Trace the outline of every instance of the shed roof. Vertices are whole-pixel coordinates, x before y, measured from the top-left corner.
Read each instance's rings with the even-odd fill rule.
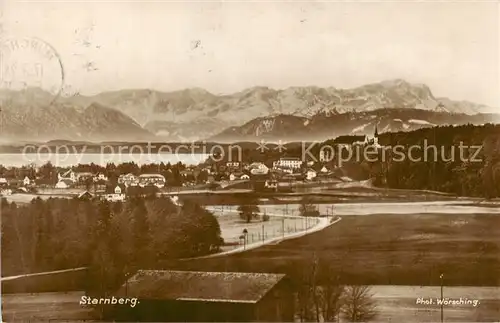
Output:
[[[286,276],[284,274],[250,273],[218,272],[173,271],[153,270],[139,270],[135,275],[128,280],[120,289],[117,296],[135,297],[149,299],[174,300],[216,302],[256,303],[274,287],[279,282]]]

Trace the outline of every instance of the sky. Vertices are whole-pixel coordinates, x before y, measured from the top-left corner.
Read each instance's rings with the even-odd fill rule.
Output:
[[[11,37],[36,37],[50,44],[58,53],[64,66],[67,89],[87,95],[113,90],[137,88],[148,88],[164,91],[200,87],[217,94],[237,92],[252,86],[267,86],[278,90],[292,86],[311,86],[349,88],[390,79],[404,79],[410,82],[427,84],[435,95],[460,100],[467,100],[500,108],[499,22],[500,8],[497,2],[362,2],[250,2],[106,2],[26,2],[3,0],[2,5],[2,33]]]

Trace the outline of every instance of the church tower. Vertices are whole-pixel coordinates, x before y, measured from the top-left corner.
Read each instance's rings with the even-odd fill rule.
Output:
[[[378,136],[379,138],[378,129],[378,124],[376,124],[374,133],[373,142],[374,145],[377,146],[379,145],[378,140],[379,140]]]

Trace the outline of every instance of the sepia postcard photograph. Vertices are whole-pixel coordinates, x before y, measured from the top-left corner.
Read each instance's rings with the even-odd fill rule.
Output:
[[[396,322],[415,323],[500,322],[500,1],[279,1],[1,0],[0,5],[0,182],[1,322]]]

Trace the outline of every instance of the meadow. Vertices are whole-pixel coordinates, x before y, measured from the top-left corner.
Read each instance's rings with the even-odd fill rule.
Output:
[[[218,258],[201,259],[173,264],[169,266],[183,269],[215,271],[283,272],[295,277],[297,266],[306,266],[316,259],[329,264],[333,274],[338,275],[343,284],[383,285],[403,285],[436,286],[440,284],[440,275],[444,274],[444,284],[448,286],[500,286],[500,216],[493,214],[379,214],[367,216],[342,215],[342,221],[319,232],[241,253]]]

